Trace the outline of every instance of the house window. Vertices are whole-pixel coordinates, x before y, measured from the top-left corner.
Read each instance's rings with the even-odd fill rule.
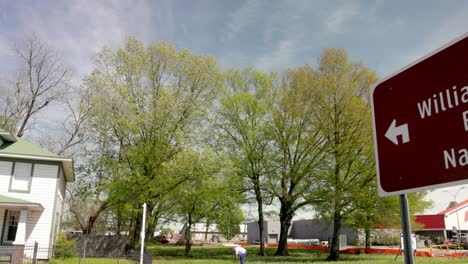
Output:
[[[12,210],[8,210],[8,212],[5,230],[6,232],[5,236],[5,241],[7,242],[11,242],[15,241],[18,226],[18,222],[20,214],[20,211]]]
[[[32,172],[33,166],[33,164],[29,163],[15,162],[14,164],[10,188],[10,190],[15,191],[29,191]]]

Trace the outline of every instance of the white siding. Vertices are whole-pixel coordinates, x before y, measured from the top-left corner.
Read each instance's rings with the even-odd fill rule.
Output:
[[[34,168],[34,172],[32,180],[30,197],[35,199],[24,199],[31,201],[36,201],[41,203],[44,209],[41,213],[34,213],[30,219],[28,216],[28,223],[35,224],[35,226],[29,236],[27,235],[27,243],[34,243],[35,240],[43,247],[48,246],[51,232],[52,230],[52,220],[54,212],[53,213],[54,207],[55,193],[57,181],[58,165],[51,165],[35,164]]]
[[[33,244],[36,240],[39,244],[39,247],[48,247],[49,245],[52,228],[52,222],[57,183],[57,175],[59,166],[57,165],[34,164],[30,193],[8,192],[9,183],[11,175],[11,162],[6,162],[0,161],[0,194],[15,198],[22,199],[40,204],[44,207],[44,211],[29,211],[26,229],[26,244]]]
[[[0,162],[0,194],[5,194],[5,196],[8,192],[10,181],[12,169],[12,166],[13,162],[1,161]]]

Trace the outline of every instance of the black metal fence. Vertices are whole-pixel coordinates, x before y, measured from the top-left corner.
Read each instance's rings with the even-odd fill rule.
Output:
[[[46,247],[42,247],[37,243],[30,245],[0,245],[0,264],[37,264],[41,263],[60,264],[111,264],[115,263],[118,264],[135,264],[140,263],[140,251],[129,251],[121,255],[110,255],[108,254],[104,256],[87,256],[84,249],[83,254],[78,254],[72,257],[63,258],[55,257],[53,248]],[[152,263],[152,254],[146,251],[143,257],[143,264],[148,264]]]

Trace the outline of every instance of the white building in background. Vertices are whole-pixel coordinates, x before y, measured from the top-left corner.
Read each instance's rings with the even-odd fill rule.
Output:
[[[309,219],[303,220],[292,221],[291,225],[288,231],[288,239],[308,241],[307,243],[314,241],[324,241],[328,242],[331,238],[333,234],[333,226],[331,222],[319,219]],[[277,244],[279,241],[281,229],[280,221],[275,221],[269,220],[263,222],[263,242],[270,244]],[[340,238],[340,243],[343,245],[354,245],[358,237],[357,231],[353,228],[343,224],[341,231]],[[247,242],[250,244],[258,244],[260,239],[258,222],[252,222],[248,224],[248,235]]]
[[[192,225],[191,231],[192,235],[192,240],[196,242],[223,242],[227,240],[221,233],[218,229],[216,224],[211,224],[207,227],[206,223],[196,223]],[[228,241],[236,241],[238,242],[247,240],[247,229],[246,224],[240,224],[240,234]],[[184,225],[180,232],[183,238],[186,229],[186,225]]]
[[[19,249],[25,245],[33,245],[36,241],[40,249],[47,249],[42,252],[51,252],[60,228],[60,223],[62,215],[66,183],[74,181],[73,159],[58,156],[46,150],[23,139],[18,138],[7,132],[0,130],[0,245],[11,245]],[[51,253],[43,253],[37,258],[49,258]]]
[[[468,233],[468,200],[466,200],[461,202],[456,205],[449,208],[438,213],[438,215],[444,215],[445,223],[445,228],[448,232],[450,230],[455,231],[459,230],[463,233]]]

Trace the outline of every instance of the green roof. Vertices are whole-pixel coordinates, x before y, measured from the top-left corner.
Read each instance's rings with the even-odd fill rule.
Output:
[[[9,197],[8,196],[0,195],[0,204],[3,203],[20,204],[35,204],[35,203],[21,199]]]
[[[5,130],[0,128],[0,139],[1,137],[4,141],[11,142],[16,142],[16,138],[10,133],[6,131]]]
[[[7,142],[0,146],[0,153],[11,154],[27,155],[36,156],[53,157],[58,158],[59,156],[49,151],[42,148],[41,147],[21,138],[16,138],[17,141],[12,143]]]
[[[32,208],[44,209],[42,205],[38,203],[33,202],[21,199],[9,197],[8,196],[0,195],[0,205],[7,205],[16,207],[17,206]]]
[[[70,158],[61,157],[30,142],[21,138],[13,136],[12,134],[0,129],[0,138],[4,140],[0,142],[0,156],[8,158],[15,158],[31,160],[44,160],[60,162],[62,163],[65,178],[68,183],[74,181],[74,169],[73,160]]]

